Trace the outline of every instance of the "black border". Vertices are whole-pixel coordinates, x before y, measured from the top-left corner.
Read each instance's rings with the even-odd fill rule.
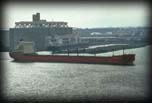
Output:
[[[36,101],[38,100],[27,100],[23,99],[19,100],[13,100],[13,101],[6,98],[5,99],[2,92],[3,90],[3,85],[2,87],[3,82],[3,78],[4,72],[3,65],[0,61],[0,101],[5,103],[8,102],[12,103],[13,102],[29,102],[31,103],[36,102],[40,103],[47,102],[78,102],[116,102],[120,103],[125,102],[123,103],[132,102],[150,102],[152,97],[152,91],[151,93],[152,87],[152,83],[151,76],[152,78],[151,72],[152,74],[151,65],[149,67],[149,88],[150,86],[148,98],[127,98],[123,99],[116,97],[118,98],[110,98],[98,97],[95,99],[87,98],[89,99],[80,99],[64,100],[58,100],[57,98],[42,100]],[[121,6],[121,3],[139,3],[139,2],[143,3],[147,3],[148,7],[149,5],[149,9],[150,17],[148,18],[149,20],[149,29],[150,27],[149,35],[150,33],[149,37],[150,41],[152,40],[151,31],[151,7],[150,0],[149,1],[147,0],[28,0],[3,0],[5,1],[1,1],[0,10],[1,10],[0,13],[1,14],[3,14],[3,5],[6,5],[4,4],[9,2],[22,3],[28,2],[41,3],[49,2],[66,3],[95,3],[99,2],[103,3],[120,4]],[[2,25],[3,24],[3,20],[2,15],[0,15],[0,29]],[[150,52],[150,60],[152,60],[151,55],[151,49]],[[0,39],[4,39],[3,38],[0,34]],[[3,49],[1,46],[0,49]],[[1,31],[0,33],[1,35]],[[0,56],[2,56],[1,54]],[[151,43],[152,45],[152,42]]]

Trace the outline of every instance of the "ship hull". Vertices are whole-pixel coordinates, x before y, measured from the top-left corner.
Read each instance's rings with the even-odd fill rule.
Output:
[[[98,64],[107,64],[124,65],[133,65],[134,63],[135,58],[135,54],[127,54],[115,56],[103,57],[99,56],[101,57],[93,56],[69,56],[53,55],[45,55],[29,54],[25,54],[13,52],[8,54],[11,55],[9,56],[15,60],[15,61],[26,62],[55,62],[72,63],[81,63]]]

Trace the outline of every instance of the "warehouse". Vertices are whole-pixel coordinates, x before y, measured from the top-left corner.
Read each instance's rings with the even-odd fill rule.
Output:
[[[79,36],[77,34],[73,33],[73,31],[72,27],[68,27],[68,23],[66,22],[51,21],[41,20],[40,17],[40,13],[37,13],[33,15],[33,20],[31,21],[24,21],[16,22],[14,28],[10,28],[9,32],[10,42],[10,50],[13,51],[16,47],[21,39],[25,41],[27,41],[34,42],[35,44],[36,49],[39,51],[46,50],[47,47],[49,46],[64,45],[68,45],[77,44],[79,41]]]

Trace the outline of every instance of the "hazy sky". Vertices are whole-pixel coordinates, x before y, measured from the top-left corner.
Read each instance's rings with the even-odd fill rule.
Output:
[[[60,4],[54,3],[46,3],[41,4],[37,3],[36,4],[32,3],[7,3],[4,7],[4,13],[3,15],[4,19],[4,23],[3,28],[8,28],[13,27],[15,26],[15,22],[24,21],[32,21],[32,14],[34,14],[37,12],[39,12],[41,16],[41,19],[45,19],[48,21],[63,21],[68,22],[69,26],[76,27],[86,28],[103,27],[111,27],[140,26],[147,26],[149,14],[148,7],[146,4],[113,4],[93,3],[84,3],[86,4],[80,3],[73,3],[65,4],[58,3]]]

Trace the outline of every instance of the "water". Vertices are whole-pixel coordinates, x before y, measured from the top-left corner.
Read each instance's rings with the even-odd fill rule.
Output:
[[[147,97],[148,85],[148,74],[147,76],[149,61],[149,57],[148,53],[150,46],[139,48],[126,50],[125,53],[135,53],[136,55],[135,66],[126,66],[108,65],[86,64],[81,64],[59,63],[37,63],[39,62],[31,63],[21,63],[13,62],[9,56],[7,52],[3,53],[4,57],[1,60],[4,66],[4,85],[3,83],[4,89],[4,94],[5,98],[12,99],[23,99],[21,98],[30,99],[45,99],[56,98],[60,99],[61,98],[65,99],[76,98],[88,98],[105,97],[109,98],[114,97],[125,98],[129,97],[142,98]],[[110,52],[108,53],[98,54],[98,56],[108,56],[113,54]],[[122,54],[122,50],[114,52],[115,55]]]

